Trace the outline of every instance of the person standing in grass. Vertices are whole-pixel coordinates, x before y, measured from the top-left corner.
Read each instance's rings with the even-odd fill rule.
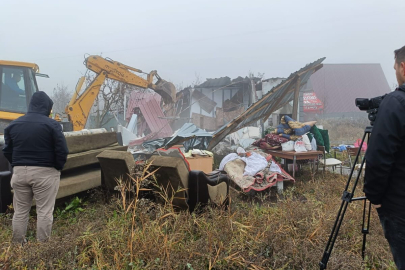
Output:
[[[65,138],[63,134],[61,125],[56,121],[49,117],[53,104],[53,102],[45,92],[40,91],[33,94],[29,105],[29,109],[27,114],[11,122],[4,132],[5,144],[3,151],[4,155],[13,167],[13,175],[11,181],[11,185],[14,191],[13,202],[14,212],[12,224],[13,228],[13,242],[20,243],[26,242],[26,233],[30,210],[34,198],[36,202],[37,216],[37,239],[42,242],[46,241],[50,238],[51,234],[53,219],[53,212],[57,193],[59,188],[60,176],[60,171],[62,170],[67,159],[68,151]]]
[[[385,96],[379,107],[376,120],[373,127],[368,148],[366,152],[366,162],[364,192],[367,198],[374,206],[377,210],[384,233],[389,245],[398,269],[405,269],[405,46],[395,51],[395,61],[394,66],[399,87],[394,91]]]

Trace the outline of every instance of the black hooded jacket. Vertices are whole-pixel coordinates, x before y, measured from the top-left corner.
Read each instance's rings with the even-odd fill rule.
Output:
[[[29,109],[27,114],[11,122],[4,132],[5,144],[3,151],[4,155],[13,166],[30,166],[53,167],[61,171],[67,159],[68,151],[65,138],[63,134],[61,125],[56,121],[49,117],[53,105],[52,101],[45,92],[39,91],[33,94],[29,105]]]
[[[395,91],[385,96],[380,105],[372,131],[366,154],[366,162],[364,192],[372,204],[382,204],[381,210],[385,211],[405,217],[405,83]]]

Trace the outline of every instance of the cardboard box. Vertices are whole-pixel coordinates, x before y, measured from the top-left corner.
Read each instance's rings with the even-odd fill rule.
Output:
[[[188,162],[190,166],[190,170],[197,170],[202,171],[205,173],[209,173],[213,171],[213,157],[207,156],[197,156],[195,157],[187,157],[186,159]]]

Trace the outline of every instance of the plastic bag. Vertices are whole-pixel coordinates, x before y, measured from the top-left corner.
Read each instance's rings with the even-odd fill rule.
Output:
[[[310,141],[307,135],[303,135],[302,138],[303,141],[305,145],[305,147],[308,151],[312,150],[312,146]]]
[[[304,141],[302,139],[298,139],[297,141],[296,139],[294,146],[294,150],[297,152],[307,152],[307,149],[306,149]]]
[[[312,150],[317,150],[317,145],[315,137],[313,137],[311,142],[311,146]]]
[[[288,141],[286,142],[281,144],[282,148],[282,151],[294,151],[294,141]]]

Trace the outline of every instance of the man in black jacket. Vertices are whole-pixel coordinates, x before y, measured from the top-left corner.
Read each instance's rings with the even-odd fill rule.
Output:
[[[405,46],[395,51],[395,62],[394,66],[399,87],[394,91],[385,96],[379,107],[376,120],[373,127],[369,145],[366,154],[366,162],[364,191],[367,197],[377,210],[385,235],[388,241],[396,264],[399,269],[405,269]]]
[[[33,94],[29,105],[29,109],[27,114],[11,122],[4,132],[5,144],[3,151],[4,155],[13,167],[13,175],[11,181],[11,185],[14,191],[13,201],[14,213],[12,225],[13,225],[13,242],[23,243],[25,239],[29,214],[33,199],[36,201],[37,213],[37,237],[38,241],[45,241],[49,239],[51,233],[55,200],[58,191],[60,178],[60,172],[66,162],[68,151],[65,138],[60,124],[49,117],[53,103],[46,93],[40,91]]]

